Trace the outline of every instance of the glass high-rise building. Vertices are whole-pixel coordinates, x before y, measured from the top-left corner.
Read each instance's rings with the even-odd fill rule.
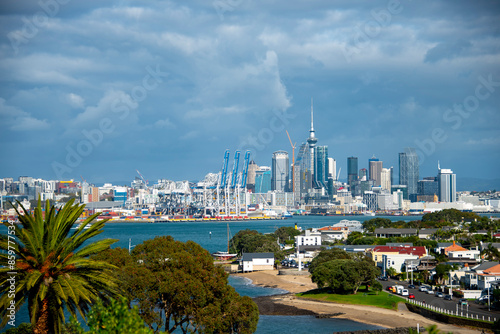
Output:
[[[416,195],[418,191],[419,169],[419,159],[417,154],[414,148],[405,148],[405,152],[399,154],[399,185],[407,185],[408,194],[411,198],[411,195]]]
[[[256,171],[255,176],[255,193],[266,193],[271,190],[271,168],[264,166],[262,166]]]
[[[358,158],[356,157],[348,157],[347,160],[348,185],[349,184],[352,193],[354,192],[353,188],[355,180],[356,182],[358,178]]]
[[[328,189],[328,146],[318,146],[315,148],[315,152],[314,179],[316,188],[321,188]]]
[[[283,192],[288,191],[289,175],[289,159],[287,151],[277,151],[273,153],[272,162],[271,190],[281,191]]]

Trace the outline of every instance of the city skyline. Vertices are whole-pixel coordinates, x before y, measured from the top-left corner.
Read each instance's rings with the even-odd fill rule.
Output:
[[[146,179],[201,180],[207,173],[220,171],[225,150],[252,150],[252,158],[259,165],[271,166],[273,152],[282,150],[293,154],[285,129],[298,149],[310,133],[311,97],[314,101],[314,127],[318,146],[328,146],[328,157],[336,159],[336,170],[342,169],[340,179],[347,179],[347,157],[359,157],[358,169],[369,168],[368,159],[374,155],[383,162],[383,167],[398,170],[398,154],[408,147],[414,147],[419,155],[420,178],[437,175],[437,163],[452,170],[458,177],[497,179],[500,160],[500,48],[499,24],[500,4],[485,1],[424,4],[402,1],[396,6],[385,2],[317,2],[304,4],[281,2],[258,4],[248,1],[230,2],[224,8],[200,1],[184,4],[169,2],[151,2],[146,6],[139,2],[103,4],[97,1],[61,3],[47,0],[39,3],[11,2],[1,4],[0,66],[2,85],[0,93],[0,178],[27,175],[47,179],[85,179],[95,183],[133,180],[139,169]]]

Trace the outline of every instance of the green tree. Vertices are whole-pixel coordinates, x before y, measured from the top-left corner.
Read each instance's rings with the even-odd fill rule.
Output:
[[[23,323],[21,324],[15,328],[11,328],[6,331],[5,334],[32,334],[33,332],[33,327],[31,324],[25,323]]]
[[[294,240],[294,237],[300,235],[301,232],[293,227],[288,226],[284,226],[279,228],[273,233],[275,237],[275,238],[279,239],[280,242],[283,243],[288,240]]]
[[[98,214],[93,215],[84,220],[78,229],[72,230],[73,225],[83,212],[84,206],[73,205],[73,199],[58,211],[47,200],[44,212],[40,201],[32,214],[23,208],[18,214],[21,226],[11,230],[10,224],[4,223],[9,229],[9,235],[2,238],[0,242],[0,262],[3,266],[0,270],[0,285],[1,289],[0,312],[5,326],[7,309],[11,299],[9,295],[9,271],[16,271],[15,306],[17,311],[27,300],[30,318],[34,333],[59,333],[65,320],[63,309],[67,309],[72,316],[76,317],[76,312],[83,316],[95,301],[117,295],[117,282],[110,274],[111,267],[108,263],[89,259],[90,255],[97,254],[110,247],[116,240],[106,239],[91,243],[91,239],[102,232],[106,220],[94,221]],[[15,233],[16,239],[11,239],[11,232]],[[93,222],[89,229],[83,228]]]
[[[113,299],[110,303],[106,305],[100,300],[93,306],[87,317],[87,325],[89,330],[85,331],[73,317],[67,329],[66,333],[77,334],[151,334],[154,332],[146,327],[139,314],[136,306],[129,310],[127,299],[123,298],[118,300]]]
[[[371,284],[380,273],[379,269],[373,265],[371,261],[359,259],[338,259],[322,263],[315,269],[311,276],[312,281],[317,284],[318,288],[328,287],[337,293],[352,293],[356,294],[361,285],[366,284]]]
[[[311,262],[309,266],[309,271],[311,274],[314,273],[315,269],[320,265],[323,263],[339,259],[351,259],[351,256],[345,251],[341,249],[337,248],[332,248],[330,249],[321,251]]]
[[[137,303],[141,317],[151,329],[158,330],[163,327],[168,333],[177,330],[204,333],[253,333],[256,329],[258,318],[258,308],[249,297],[240,297],[232,287],[227,284],[227,275],[222,268],[214,265],[211,255],[199,245],[191,241],[185,243],[176,241],[171,236],[161,236],[136,246],[130,256],[122,249],[112,249],[98,256],[99,259],[107,259],[110,263],[123,265],[115,273],[117,278],[121,280],[124,292],[129,301],[133,301]]]

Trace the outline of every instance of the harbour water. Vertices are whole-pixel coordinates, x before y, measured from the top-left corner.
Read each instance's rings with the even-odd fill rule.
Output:
[[[112,247],[129,248],[129,240],[132,246],[157,236],[171,235],[174,239],[185,242],[191,240],[199,244],[211,253],[217,251],[223,251],[227,249],[227,239],[228,225],[231,236],[241,230],[248,229],[256,230],[261,233],[270,233],[282,226],[292,226],[296,224],[304,229],[332,225],[339,222],[343,219],[354,220],[362,222],[374,217],[356,216],[298,216],[282,220],[230,222],[187,222],[165,223],[110,223],[105,226],[102,233],[96,236],[94,240],[106,238],[113,238],[118,240]],[[378,327],[344,319],[318,319],[312,316],[261,316],[256,333],[262,334],[267,333],[285,332],[291,334],[314,333],[328,333],[344,331],[377,329]],[[242,295],[253,297],[283,293],[283,290],[259,287],[251,284],[249,280],[237,277],[230,277],[229,283]],[[16,317],[16,324],[29,321],[26,305],[18,313]],[[387,218],[409,221],[421,219],[421,216],[400,216]],[[3,224],[0,228],[0,233],[5,234],[7,230]]]

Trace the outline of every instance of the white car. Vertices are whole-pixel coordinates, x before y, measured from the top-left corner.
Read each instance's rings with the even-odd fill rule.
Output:
[[[427,287],[423,286],[420,286],[419,289],[419,291],[424,292],[426,292],[427,291]]]
[[[434,294],[434,291],[431,289],[427,290],[426,289],[427,294]]]

